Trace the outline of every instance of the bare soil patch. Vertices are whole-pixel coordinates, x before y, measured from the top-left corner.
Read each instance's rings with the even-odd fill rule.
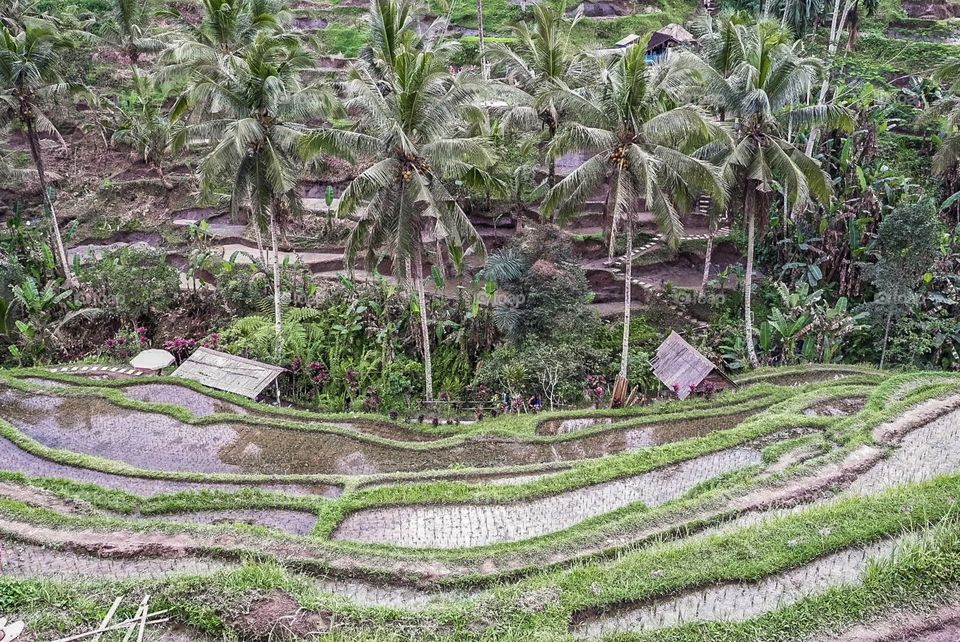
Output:
[[[332,624],[332,615],[328,612],[318,612],[305,609],[289,594],[280,590],[275,590],[264,595],[255,597],[247,606],[245,611],[228,618],[228,622],[243,640],[276,642],[282,640],[312,639],[328,632]]]
[[[912,18],[919,18],[939,20],[950,18],[960,17],[960,3],[952,2],[949,0],[903,0],[902,6],[905,13]]]
[[[804,410],[804,414],[808,416],[828,416],[835,417],[846,416],[858,413],[864,408],[867,398],[863,396],[857,397],[832,399],[821,402]]]
[[[950,604],[925,614],[901,613],[890,619],[856,627],[842,634],[821,639],[821,642],[955,642],[960,639],[960,605]]]
[[[90,507],[78,501],[62,498],[52,492],[42,489],[8,482],[0,481],[0,496],[33,506],[47,509],[62,513],[81,513],[91,511]]]

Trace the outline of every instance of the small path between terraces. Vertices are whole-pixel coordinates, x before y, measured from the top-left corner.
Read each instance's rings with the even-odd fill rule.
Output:
[[[267,527],[303,536],[308,535],[316,523],[316,516],[310,512],[281,509],[241,509],[192,511],[146,515],[115,513],[99,510],[87,503],[61,497],[50,491],[37,487],[0,481],[0,497],[24,503],[30,506],[48,509],[63,514],[99,514],[126,520],[155,520],[169,522],[183,522],[215,525],[220,524],[247,524]]]
[[[190,556],[122,558],[99,557],[78,552],[61,550],[0,538],[0,550],[3,556],[3,576],[15,578],[36,578],[67,580],[89,579],[101,581],[154,581],[176,576],[204,576],[222,572],[236,571],[241,567],[239,563]],[[462,599],[472,595],[465,592],[431,592],[362,581],[325,578],[308,578],[318,591],[327,592],[362,606],[401,608],[419,608],[441,599]]]
[[[841,634],[820,638],[817,642],[957,642],[960,638],[960,602],[954,602],[924,613],[901,612],[887,619],[863,625],[859,625]]]

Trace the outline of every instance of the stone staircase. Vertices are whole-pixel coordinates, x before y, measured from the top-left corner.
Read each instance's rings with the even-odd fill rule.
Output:
[[[706,324],[690,316],[682,305],[672,299],[657,285],[644,280],[635,276],[631,280],[632,287],[640,289],[642,298],[647,301],[658,299],[682,318],[686,320],[695,328],[703,328]],[[664,247],[664,235],[657,233],[648,242],[634,250],[630,257],[631,262]],[[604,261],[604,265],[610,269],[615,279],[621,281],[625,280],[625,273],[626,257],[620,256],[610,260]],[[696,216],[709,217],[710,198],[704,196],[699,199],[694,211]],[[710,234],[689,234],[681,237],[681,242],[698,241],[705,241],[709,239]],[[728,235],[731,229],[727,226],[716,229],[713,235],[716,238]]]
[[[632,261],[659,248],[662,244],[664,238],[663,235],[658,233],[649,241],[640,247],[635,249],[630,256],[630,260]],[[611,259],[604,262],[604,266],[616,268],[621,271],[625,268],[626,261],[626,257],[622,256]]]

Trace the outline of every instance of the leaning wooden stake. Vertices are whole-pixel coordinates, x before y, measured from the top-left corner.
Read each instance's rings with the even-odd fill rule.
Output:
[[[113,618],[122,601],[122,596],[118,596],[106,614],[99,627],[98,627],[101,631],[91,638],[91,642],[98,642],[100,639],[102,634],[102,630],[105,629]]]
[[[131,639],[136,628],[136,623],[141,621],[141,619],[148,609],[149,594],[146,594],[142,599],[140,605],[126,634],[123,639],[123,642],[129,642]]]
[[[147,625],[156,624],[166,622],[170,619],[157,617],[168,612],[169,608],[151,613],[149,609],[149,595],[145,595],[142,599],[135,616],[115,624],[110,625],[122,601],[122,597],[117,598],[100,624],[96,629],[56,640],[53,642],[73,642],[89,638],[89,642],[99,642],[103,633],[112,631],[127,630],[123,642],[131,642],[134,632],[137,632],[137,642],[143,642],[145,631]]]

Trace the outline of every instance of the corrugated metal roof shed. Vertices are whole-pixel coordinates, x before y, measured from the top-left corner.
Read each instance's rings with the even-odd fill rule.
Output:
[[[714,371],[730,381],[713,363],[675,332],[672,332],[660,346],[652,362],[653,372],[661,382],[681,399],[685,398]]]
[[[179,366],[172,376],[193,380],[212,388],[233,393],[254,399],[283,372],[284,368],[201,347]]]

